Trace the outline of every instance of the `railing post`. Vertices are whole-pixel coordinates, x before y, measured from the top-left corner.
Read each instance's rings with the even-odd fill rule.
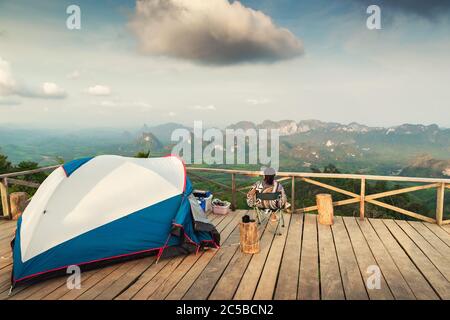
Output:
[[[295,178],[296,177],[292,176],[291,181],[291,213],[295,213]]]
[[[233,173],[231,174],[232,182],[232,187],[231,192],[232,190],[231,208],[234,212],[236,209],[236,178],[235,173]]]
[[[437,196],[436,215],[436,222],[438,225],[442,225],[444,209],[445,188],[445,183],[441,183],[439,187],[437,189]]]
[[[361,196],[360,203],[360,220],[364,220],[365,216],[365,202],[366,184],[366,179],[364,178],[361,179],[361,183],[360,198]]]
[[[7,217],[11,220],[11,215],[9,201],[8,182],[7,178],[3,178],[0,182],[0,194],[2,207],[3,213],[3,217]]]

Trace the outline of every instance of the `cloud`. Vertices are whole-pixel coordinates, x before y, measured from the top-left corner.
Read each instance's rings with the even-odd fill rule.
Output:
[[[368,6],[374,4],[380,6],[383,13],[390,12],[394,11],[399,12],[406,14],[411,14],[432,20],[434,20],[440,17],[445,15],[447,18],[450,11],[450,1],[446,0],[352,0],[355,2],[363,4],[364,6]],[[384,8],[387,11],[383,11]]]
[[[8,99],[2,98],[0,96],[0,105],[5,106],[13,106],[20,105],[21,103],[20,101],[12,99]]]
[[[8,61],[4,60],[0,57],[0,95],[4,96],[13,94],[14,91],[16,86],[16,82],[12,75],[10,65]]]
[[[204,64],[226,65],[247,62],[272,62],[297,57],[303,53],[303,43],[298,39],[287,29],[278,27],[274,24],[270,17],[261,12],[244,6],[238,0],[231,3],[227,0],[139,0],[136,4],[136,11],[129,24],[131,29],[137,37],[140,51],[145,54],[166,56],[184,59]]]
[[[67,78],[71,80],[78,79],[80,77],[81,73],[79,70],[75,70],[73,71],[66,76]]]
[[[207,111],[212,111],[216,110],[216,107],[213,105],[197,105],[192,108],[196,110]]]
[[[153,107],[149,104],[143,101],[129,101],[114,99],[108,99],[110,100],[106,100],[96,101],[91,104],[93,105],[102,107],[115,108],[137,108],[141,110],[142,111],[147,111]]]
[[[46,82],[42,84],[42,96],[47,97],[58,98],[62,98],[66,96],[66,93],[64,89],[60,88],[57,84],[50,82]]]
[[[266,98],[262,98],[258,99],[250,98],[252,99],[248,99],[245,101],[249,104],[254,105],[262,105],[270,103],[270,100]]]
[[[17,82],[14,77],[11,70],[10,63],[0,57],[0,96],[17,96],[29,98],[59,99],[65,98],[67,95],[65,91],[56,84],[52,82],[44,82],[41,86],[37,88],[33,87],[29,87],[23,84]]]
[[[111,91],[110,87],[103,85],[94,85],[96,86],[92,86],[87,89],[87,93],[91,94],[89,95],[100,96],[107,96],[111,95]]]

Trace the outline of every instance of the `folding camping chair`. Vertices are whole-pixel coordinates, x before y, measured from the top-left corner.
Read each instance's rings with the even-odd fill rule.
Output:
[[[278,232],[280,225],[281,221],[281,227],[285,227],[283,212],[283,208],[280,207],[275,209],[269,208],[260,208],[255,204],[254,208],[256,217],[258,224],[260,224],[267,219],[273,214],[277,217],[277,226],[274,233],[281,236],[281,232]],[[256,200],[260,200],[263,204],[265,200],[266,201],[274,201],[279,200],[278,204],[281,203],[281,192],[265,193],[256,192]]]

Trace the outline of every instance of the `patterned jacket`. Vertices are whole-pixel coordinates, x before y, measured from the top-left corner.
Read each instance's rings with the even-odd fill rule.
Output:
[[[263,181],[259,181],[254,184],[251,189],[247,194],[247,204],[251,207],[256,207],[264,209],[279,209],[284,208],[287,202],[287,199],[285,191],[283,187],[279,182],[275,180],[273,185],[268,185]],[[279,200],[263,201],[259,200],[261,199],[256,199],[256,192],[263,193],[268,193],[281,192],[281,197]]]

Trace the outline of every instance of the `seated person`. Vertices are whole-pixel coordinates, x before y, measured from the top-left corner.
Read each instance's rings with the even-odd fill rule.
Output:
[[[263,180],[255,183],[252,188],[247,194],[247,204],[251,207],[257,207],[261,209],[273,209],[273,210],[286,208],[285,207],[287,203],[287,199],[284,188],[279,182],[275,180],[276,171],[272,168],[266,168],[264,171],[264,176]],[[280,192],[282,197],[278,200],[266,201],[261,201],[260,199],[256,199],[256,192],[263,193],[269,193]]]

